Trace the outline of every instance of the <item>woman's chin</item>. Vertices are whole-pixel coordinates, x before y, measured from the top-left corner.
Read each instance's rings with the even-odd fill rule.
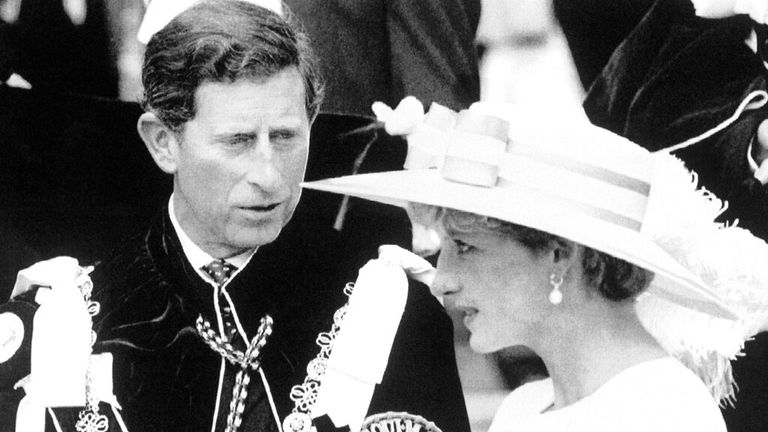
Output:
[[[497,351],[502,348],[496,346],[496,344],[491,343],[488,340],[474,334],[471,334],[469,341],[469,344],[473,351],[483,354],[491,353]]]

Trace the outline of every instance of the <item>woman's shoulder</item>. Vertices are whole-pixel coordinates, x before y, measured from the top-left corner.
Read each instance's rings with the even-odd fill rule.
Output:
[[[551,379],[543,379],[524,384],[511,392],[503,401],[497,410],[490,428],[488,432],[500,432],[513,430],[517,430],[522,426],[520,422],[528,422],[533,418],[538,416],[552,405],[554,398],[553,387]]]
[[[705,406],[718,406],[704,384],[693,372],[678,361],[670,357],[657,359],[643,362],[626,369],[617,375],[597,391],[594,396],[612,399],[618,393],[630,392],[637,395],[638,399],[649,403],[669,401],[682,402],[677,399],[683,397],[688,401]]]
[[[594,409],[606,413],[608,423],[620,424],[629,431],[651,430],[662,431],[692,430],[710,432],[725,432],[725,426],[718,405],[701,380],[690,370],[673,358],[663,358],[641,363],[622,372],[596,392],[591,398]]]
[[[619,430],[629,432],[694,430],[704,432],[726,432],[725,426],[717,404],[701,381],[682,364],[671,358],[642,362],[621,372],[591,395],[565,408],[554,410],[547,410],[553,399],[552,381],[548,379],[527,384],[513,391],[503,402],[497,412],[489,432],[564,430],[597,432]]]

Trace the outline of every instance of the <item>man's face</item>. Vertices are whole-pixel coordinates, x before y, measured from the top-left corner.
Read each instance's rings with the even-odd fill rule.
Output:
[[[227,257],[273,241],[291,217],[300,197],[299,183],[303,180],[308,156],[310,126],[304,99],[305,93],[303,81],[296,68],[288,68],[272,76],[261,80],[241,79],[233,83],[208,82],[199,86],[196,93],[196,116],[185,124],[175,145],[174,200],[175,214],[182,228],[196,244],[214,257]]]

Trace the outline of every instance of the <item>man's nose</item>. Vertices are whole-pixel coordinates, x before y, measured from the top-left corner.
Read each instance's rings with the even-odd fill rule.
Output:
[[[275,152],[267,139],[260,139],[258,143],[250,150],[246,163],[246,181],[266,191],[274,191],[280,188],[282,176],[279,165],[279,155]]]

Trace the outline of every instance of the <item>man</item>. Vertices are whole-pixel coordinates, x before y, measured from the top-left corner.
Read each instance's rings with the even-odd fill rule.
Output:
[[[187,431],[220,430],[279,431],[285,417],[297,408],[291,397],[292,387],[303,382],[309,361],[319,354],[318,334],[331,330],[335,311],[345,303],[343,288],[353,274],[339,258],[343,246],[332,232],[307,219],[288,224],[297,207],[308,154],[309,131],[320,102],[321,86],[304,36],[278,15],[248,3],[231,0],[206,0],[185,11],[152,37],[147,46],[143,71],[146,113],[138,120],[138,130],[157,166],[175,179],[170,202],[148,231],[128,242],[95,269],[93,300],[100,304],[100,312],[94,317],[95,353],[111,353],[114,359],[112,384],[127,431],[182,430]],[[368,413],[406,411],[434,422],[445,431],[469,430],[453,352],[451,323],[425,287],[410,287],[407,303],[381,384],[375,389]],[[55,421],[69,429],[77,423],[76,410],[54,410]],[[272,333],[263,341],[257,340],[262,317],[268,315],[272,318]],[[249,353],[259,354],[244,367],[229,361]],[[316,422],[321,430],[333,429],[327,417]],[[119,419],[110,418],[110,430],[118,430]],[[102,403],[101,413],[111,413]]]

